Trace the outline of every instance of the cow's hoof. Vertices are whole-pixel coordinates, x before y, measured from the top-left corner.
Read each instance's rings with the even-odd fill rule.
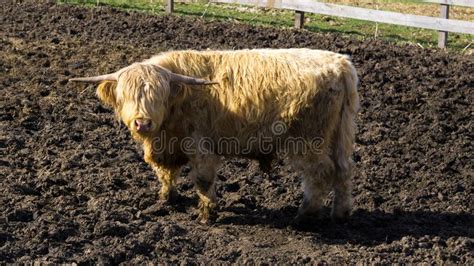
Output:
[[[197,221],[202,224],[210,225],[211,224],[217,219],[217,214],[214,210],[210,209],[198,209],[198,214],[196,220]]]
[[[342,223],[348,221],[350,216],[351,212],[350,210],[338,211],[337,212],[333,210],[331,213],[331,219],[335,222]]]
[[[296,217],[295,216],[291,222],[291,225],[296,227],[304,225],[311,221],[311,217],[307,215],[303,214],[298,214]]]
[[[298,212],[298,213],[294,219],[292,220],[291,225],[294,226],[298,227],[308,225],[312,225],[318,222],[319,221],[324,219],[324,215],[323,210],[317,210],[319,211],[307,212]]]
[[[211,223],[210,218],[203,215],[198,215],[197,219],[195,220],[201,224],[206,225],[212,224]]]
[[[164,203],[174,203],[178,197],[179,196],[177,191],[174,189],[162,191],[164,190],[162,189],[159,194],[159,200]]]

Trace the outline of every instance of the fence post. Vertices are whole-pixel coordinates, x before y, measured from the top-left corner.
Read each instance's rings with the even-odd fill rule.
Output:
[[[295,11],[295,21],[294,26],[299,29],[303,28],[304,22],[304,12],[300,11]]]
[[[438,47],[441,48],[445,48],[447,44],[448,34],[448,32],[444,31],[439,31],[438,36]],[[449,5],[447,4],[441,4],[440,7],[440,17],[443,18],[448,19],[449,17]]]
[[[172,14],[174,10],[174,1],[172,0],[167,0],[166,3],[167,3],[166,8],[166,14]]]

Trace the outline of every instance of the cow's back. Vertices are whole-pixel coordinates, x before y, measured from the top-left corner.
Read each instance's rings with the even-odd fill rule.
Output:
[[[256,50],[222,51],[184,51],[168,52],[151,59],[174,72],[191,76],[203,78],[219,82],[219,84],[200,88],[184,87],[186,97],[178,103],[181,115],[180,122],[184,124],[192,124],[191,128],[216,139],[223,137],[234,137],[246,144],[251,137],[275,137],[275,123],[279,123],[285,127],[287,135],[325,138],[340,120],[331,118],[340,111],[344,91],[340,89],[342,76],[349,63],[346,56],[326,51],[303,49],[258,49]]]

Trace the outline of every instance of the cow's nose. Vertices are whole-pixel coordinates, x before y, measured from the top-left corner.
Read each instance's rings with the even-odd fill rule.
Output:
[[[148,131],[151,127],[151,120],[147,119],[137,119],[134,121],[137,131],[142,132]]]

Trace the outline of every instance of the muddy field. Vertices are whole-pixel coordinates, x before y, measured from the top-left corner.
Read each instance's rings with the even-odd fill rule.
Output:
[[[262,28],[230,23],[206,22],[196,18],[154,17],[137,13],[127,13],[104,7],[92,9],[72,6],[27,2],[1,1],[0,18],[0,136],[0,262],[35,261],[88,263],[154,262],[321,263],[366,262],[442,262],[474,264],[473,169],[473,134],[474,56],[463,56],[410,46],[401,47],[371,40],[361,42],[335,35],[324,35],[302,31]],[[347,222],[334,223],[328,218],[294,228],[291,223],[302,197],[297,176],[285,166],[277,165],[270,175],[259,172],[256,162],[236,158],[225,160],[219,171],[219,213],[216,221],[211,227],[194,222],[197,199],[185,168],[178,188],[181,196],[174,206],[156,206],[159,185],[151,170],[142,160],[142,151],[133,143],[126,128],[115,120],[112,112],[98,102],[93,88],[68,84],[68,77],[105,73],[165,50],[176,49],[238,49],[255,47],[304,47],[326,49],[351,55],[360,75],[361,110],[358,120],[357,152],[353,155],[358,167],[354,180],[354,213]]]

